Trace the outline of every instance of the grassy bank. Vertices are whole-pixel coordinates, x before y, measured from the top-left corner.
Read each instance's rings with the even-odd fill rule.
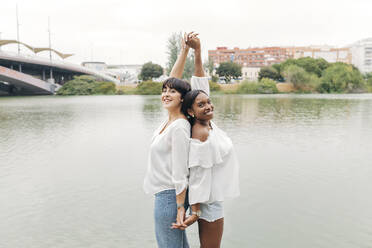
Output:
[[[97,81],[93,78],[89,76],[79,76],[66,83],[58,90],[57,95],[115,95],[113,94],[121,95],[161,95],[162,83],[150,81],[142,82],[138,84],[133,84],[122,86],[116,86],[110,82]],[[257,82],[245,81],[232,84],[220,84],[210,81],[210,89],[213,94],[266,94],[289,93],[328,93],[327,91],[323,92],[319,92],[310,87],[297,87],[291,83],[278,83],[271,79],[264,78]],[[368,84],[368,88],[365,92],[372,92],[372,84]],[[340,93],[349,93],[347,92],[337,92]]]

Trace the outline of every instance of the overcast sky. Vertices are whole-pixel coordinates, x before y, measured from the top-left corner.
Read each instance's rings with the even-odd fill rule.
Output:
[[[20,40],[35,47],[48,47],[48,15],[51,19],[52,47],[64,53],[74,53],[75,55],[67,60],[76,63],[84,61],[103,61],[109,64],[140,64],[149,61],[165,65],[167,60],[166,49],[167,39],[173,32],[196,31],[200,33],[203,51],[203,57],[207,58],[207,50],[221,46],[247,48],[257,46],[300,45],[322,45],[326,44],[341,47],[367,37],[372,37],[372,0],[340,0],[336,1],[318,0],[307,1],[299,0],[228,0],[224,1],[196,0],[179,1],[173,0],[92,0],[88,1],[72,0],[24,0],[18,2],[20,29]],[[2,0],[0,4],[0,30],[2,39],[16,39],[16,1],[8,1]],[[16,51],[16,44],[2,47],[3,50]],[[26,48],[21,49],[26,53]]]

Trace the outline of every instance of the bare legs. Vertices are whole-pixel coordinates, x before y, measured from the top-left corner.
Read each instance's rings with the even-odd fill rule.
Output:
[[[198,220],[199,233],[199,237],[201,246],[201,248],[220,248],[222,238],[224,221],[224,217],[213,222],[209,222],[205,220],[201,219]]]

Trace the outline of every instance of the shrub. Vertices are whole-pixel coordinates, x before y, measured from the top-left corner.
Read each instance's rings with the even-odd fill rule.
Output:
[[[93,90],[93,85],[87,82],[79,80],[75,80],[75,79],[65,83],[57,92],[57,95],[91,95]]]
[[[219,78],[218,76],[214,75],[213,74],[211,78],[212,82],[218,82]]]
[[[256,82],[252,82],[245,80],[241,83],[240,83],[236,92],[236,93],[241,94],[257,94],[258,92],[258,83]]]
[[[82,95],[103,94],[115,94],[116,90],[116,87],[114,83],[110,82],[97,81],[94,77],[86,75],[81,75],[83,76],[75,76],[74,79],[67,82],[57,91],[57,95]]]
[[[161,93],[162,87],[162,83],[150,81],[143,81],[145,82],[141,82],[137,87],[135,92],[136,94],[145,95],[160,95]]]
[[[211,92],[215,91],[213,92],[220,91],[221,89],[221,88],[219,84],[215,82],[211,81],[209,81],[209,85],[210,89]]]
[[[273,94],[278,93],[278,90],[276,86],[276,82],[274,80],[267,78],[263,78],[258,82],[257,86],[258,85],[257,89],[258,93],[265,94]]]
[[[350,65],[343,63],[335,63],[327,68],[323,73],[321,86],[321,90],[325,90],[323,91],[328,93],[333,92],[339,93],[346,92],[359,92],[366,91],[367,86],[364,80],[362,75],[359,70]]]
[[[92,93],[95,94],[112,95],[116,93],[116,86],[114,83],[110,82],[105,82],[97,81],[93,83],[93,89]]]

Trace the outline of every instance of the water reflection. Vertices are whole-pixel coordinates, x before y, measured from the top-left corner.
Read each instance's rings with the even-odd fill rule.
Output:
[[[23,247],[38,248],[61,247],[153,247],[155,241],[152,217],[152,198],[143,194],[142,186],[151,134],[167,114],[161,105],[159,96],[89,96],[85,97],[32,97],[0,98],[0,247]],[[369,247],[372,236],[372,201],[368,196],[372,194],[372,163],[372,95],[278,95],[274,96],[234,95],[211,96],[215,107],[215,122],[233,139],[241,165],[240,181],[242,195],[239,199],[226,203],[226,215],[223,247],[303,247],[346,248]],[[197,229],[195,225],[189,232],[191,247],[198,247]]]

